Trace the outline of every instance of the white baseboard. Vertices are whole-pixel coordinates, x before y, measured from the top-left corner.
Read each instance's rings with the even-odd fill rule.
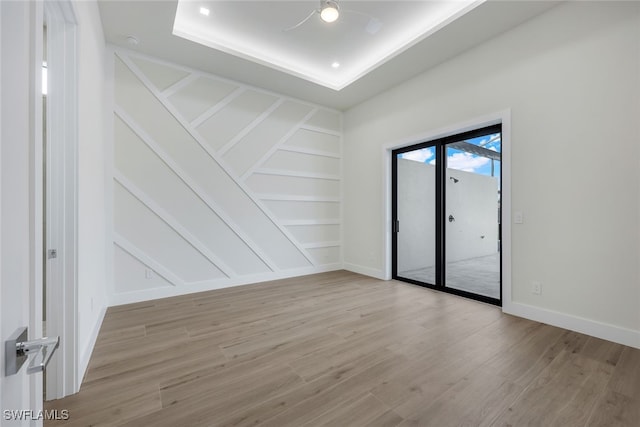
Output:
[[[577,332],[632,347],[640,349],[640,331],[625,328],[567,314],[520,303],[504,303],[503,310],[504,313],[509,314]]]
[[[187,284],[183,286],[175,286],[135,291],[115,294],[110,297],[110,306],[115,306],[170,297],[237,286],[308,275],[331,271],[341,270],[343,267],[341,263],[335,263],[314,267],[309,267],[269,273],[239,277],[232,279],[228,278]]]
[[[584,318],[520,303],[513,302],[509,303],[505,302],[503,306],[503,312],[512,315],[559,327],[617,343],[631,347],[640,349],[640,331],[629,329]],[[376,278],[382,280],[386,280],[382,270],[371,268],[349,263],[344,263],[344,269],[350,271]]]
[[[386,280],[384,272],[381,270],[363,266],[358,265],[344,262],[343,267],[345,270],[372,277],[382,280]]]
[[[268,281],[308,275],[342,269],[386,281],[384,271],[373,268],[350,263],[336,263],[318,267],[311,267],[230,279],[226,279],[196,283],[178,287],[159,288],[111,295],[110,306],[120,305],[199,292]],[[621,327],[542,308],[515,302],[504,302],[503,309],[504,313],[559,327],[636,348],[640,349],[640,331]],[[80,360],[79,371],[79,378],[83,379],[106,310],[103,310],[91,336],[90,344],[85,349]]]
[[[84,349],[81,349],[78,367],[78,371],[76,389],[79,391],[91,358],[92,353],[95,346],[102,323],[106,314],[107,309],[105,306],[100,312],[97,320],[92,330],[87,344]]]

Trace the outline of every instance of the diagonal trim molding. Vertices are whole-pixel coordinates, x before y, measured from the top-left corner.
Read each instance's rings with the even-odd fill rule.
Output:
[[[306,154],[330,158],[341,159],[341,154],[331,152],[311,149],[307,148],[290,146],[288,145],[283,145],[279,147],[279,151],[286,151],[290,152]]]
[[[306,259],[313,266],[317,266],[317,263],[307,250],[300,244],[286,228],[279,223],[275,217],[257,197],[253,193],[242,180],[233,173],[223,160],[217,155],[211,149],[203,140],[200,134],[192,128],[186,120],[180,113],[154,86],[136,65],[127,57],[123,54],[115,52],[116,54],[127,67],[176,119],[180,124],[222,169],[234,182],[253,202],[263,213],[297,249]],[[283,103],[285,98],[280,98],[274,105],[279,102]]]
[[[315,108],[308,113],[294,126],[275,144],[251,167],[244,173],[240,179],[244,181],[250,176],[266,161],[286,142],[301,128],[303,124],[311,118],[319,109]]]
[[[201,125],[207,120],[212,117],[218,112],[228,105],[234,100],[247,91],[244,87],[240,87],[229,94],[219,102],[206,110],[199,116],[194,119],[190,124],[193,128],[197,128]]]
[[[201,254],[229,278],[238,276],[229,266],[210,250],[195,236],[191,233],[172,216],[156,203],[131,181],[127,178],[119,170],[114,170],[114,179],[127,191],[144,205],[177,233],[183,239]]]
[[[153,219],[154,227],[144,229],[137,240],[118,229],[113,231],[113,246],[132,261],[117,258],[123,284],[110,295],[111,304],[122,304],[334,270],[342,269],[342,153],[341,112],[129,50],[117,48],[110,53],[115,68],[112,110],[116,128],[117,149],[110,173],[111,187],[127,194],[141,220]],[[159,260],[169,263],[168,252],[174,257],[203,257],[202,262],[216,268],[218,272],[203,275],[195,281],[187,280],[189,272],[183,264],[160,265]],[[144,275],[134,261],[151,269],[167,282],[138,282]],[[116,214],[129,218],[128,205],[118,205]],[[181,239],[179,252],[172,252],[170,237]],[[170,245],[165,248],[150,246],[160,242]],[[160,226],[167,235],[154,236]],[[230,85],[231,89],[224,94],[221,89]],[[186,152],[179,144],[184,139]]]
[[[248,247],[274,272],[280,270],[270,258],[230,217],[214,200],[210,198],[202,188],[174,161],[160,147],[146,131],[136,124],[134,120],[120,107],[116,105],[114,109],[115,114],[137,135],[167,166],[170,170],[184,182],[196,196],[206,204],[239,238],[243,240]]]
[[[188,85],[196,80],[197,80],[198,76],[194,74],[189,74],[164,90],[162,91],[163,95],[168,97],[172,95]]]
[[[340,181],[341,177],[337,175],[329,174],[325,174],[309,172],[303,172],[284,170],[265,168],[259,168],[254,171],[253,174],[260,175],[265,175],[282,176],[304,178],[308,178],[322,180],[336,181]]]
[[[266,110],[262,113],[217,151],[218,156],[222,157],[236,145],[240,141],[255,128],[260,124],[266,120],[274,111],[284,103],[284,99],[279,98]],[[176,110],[176,118],[178,114],[179,114]],[[188,128],[187,131],[191,131]]]
[[[165,267],[118,233],[114,233],[114,244],[139,261],[143,264],[150,268],[159,275],[166,280],[173,286],[184,286],[185,282],[184,280]]]

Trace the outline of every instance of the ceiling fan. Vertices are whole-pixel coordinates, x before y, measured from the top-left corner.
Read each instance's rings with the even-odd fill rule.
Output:
[[[311,11],[311,13],[302,20],[293,26],[285,29],[283,31],[287,32],[298,28],[304,24],[317,14],[318,14],[321,20],[327,23],[332,23],[338,20],[341,10],[337,1],[333,0],[320,0],[320,7]],[[367,31],[372,34],[377,33],[382,26],[381,21],[367,13],[353,10],[344,9],[343,12],[358,14],[369,18],[369,23],[367,26]]]

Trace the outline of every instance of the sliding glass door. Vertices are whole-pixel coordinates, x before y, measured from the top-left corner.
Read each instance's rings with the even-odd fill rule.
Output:
[[[497,304],[501,303],[500,221],[501,125],[496,125],[395,150],[392,156],[393,194],[393,278]]]

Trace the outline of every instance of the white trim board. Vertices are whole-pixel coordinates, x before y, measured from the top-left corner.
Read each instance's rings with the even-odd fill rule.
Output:
[[[158,262],[128,240],[119,234],[115,232],[114,240],[114,244],[144,265],[146,267],[152,270],[168,282],[175,287],[184,286],[186,282],[181,278]]]
[[[337,114],[342,117],[343,112],[341,110],[325,106],[289,96],[284,95],[276,92],[230,79],[173,62],[168,61],[129,49],[109,44],[107,46],[111,48],[111,53],[127,55],[129,57],[136,58],[163,66],[170,67],[200,77],[204,77],[252,90],[264,94],[275,96],[286,100],[290,100],[311,107]],[[335,130],[320,128],[315,128],[320,132],[336,132]]]
[[[226,278],[200,282],[186,283],[180,286],[158,288],[115,294],[111,296],[109,306],[115,306],[188,294],[232,287],[295,277],[298,277],[325,272],[341,270],[343,267],[341,263],[329,264],[290,270],[238,277],[232,279]]]
[[[640,349],[640,331],[631,330],[622,327],[604,323],[547,309],[546,309],[512,301],[502,307],[504,313],[516,316],[581,333],[598,338]]]
[[[280,146],[279,145],[278,150],[283,151],[298,153],[330,158],[341,159],[342,153],[334,153],[334,152],[318,150],[309,148],[299,147],[284,144]]]
[[[224,145],[215,152],[216,156],[223,158],[233,147],[253,130],[266,120],[269,116],[285,102],[282,98],[278,98],[275,102],[239,132]],[[142,76],[144,75],[131,68],[131,70],[153,94],[152,86],[146,83]],[[175,118],[181,117],[177,111],[170,110],[170,111]],[[167,104],[160,97],[159,99],[167,109],[169,109]],[[125,64],[130,65],[121,56],[120,58]],[[206,144],[202,144],[204,149],[208,152]],[[189,133],[189,128],[185,127],[185,128]],[[216,158],[213,159],[217,161]]]
[[[104,307],[99,314],[98,319],[91,332],[86,348],[82,349],[79,349],[78,372],[76,389],[80,391],[82,383],[88,367],[103,321],[107,311],[107,307]]]
[[[382,280],[390,280],[388,277],[387,279],[383,270],[373,268],[345,262],[343,265],[344,269],[348,271],[364,275]]]
[[[241,95],[247,91],[247,89],[243,87],[239,87],[225,97],[217,103],[206,110],[193,120],[189,123],[193,128],[197,130],[203,123],[215,115],[215,114],[223,109]],[[166,95],[163,91],[163,95],[167,96]]]

